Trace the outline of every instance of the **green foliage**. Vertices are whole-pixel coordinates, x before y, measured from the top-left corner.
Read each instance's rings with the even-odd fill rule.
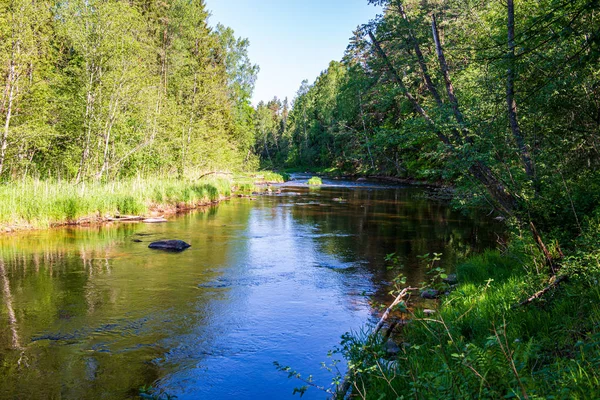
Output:
[[[322,181],[320,177],[318,177],[314,176],[316,177],[311,177],[307,182],[308,185],[313,186],[318,186],[322,185]]]
[[[513,258],[501,255],[499,251],[487,251],[482,254],[473,256],[461,263],[457,267],[457,274],[459,281],[463,284],[474,284],[478,285],[485,284],[488,280],[499,281],[504,281],[513,276],[520,274],[524,269],[519,257],[515,256]]]
[[[91,0],[26,2],[21,0],[0,4],[0,36],[4,38],[0,47],[0,82],[4,92],[0,114],[3,128],[0,134],[0,180],[8,181],[24,177],[84,181],[99,180],[104,182],[141,175],[194,177],[208,170],[255,170],[259,161],[253,153],[254,139],[253,111],[250,101],[258,68],[248,60],[248,40],[235,37],[233,30],[220,25],[213,31],[207,24],[209,14],[204,3],[180,0],[163,3]]]
[[[341,351],[351,365],[358,367],[354,380],[365,399],[397,399],[400,392],[407,398],[453,399],[458,398],[526,398],[590,399],[599,397],[600,369],[600,292],[597,283],[600,278],[600,227],[595,219],[590,219],[584,227],[584,234],[575,243],[577,250],[566,256],[563,273],[569,273],[570,280],[553,289],[531,304],[519,306],[520,302],[549,283],[532,268],[537,261],[521,252],[522,245],[517,238],[506,252],[490,251],[467,259],[457,267],[460,285],[442,300],[437,313],[430,317],[416,310],[410,323],[403,328],[401,340],[406,343],[397,357],[390,362],[382,350],[381,338],[364,333],[354,333],[343,338]],[[394,263],[393,256],[387,256]]]

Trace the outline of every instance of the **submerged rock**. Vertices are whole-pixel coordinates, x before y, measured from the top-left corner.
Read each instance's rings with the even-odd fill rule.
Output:
[[[184,241],[178,240],[164,240],[162,241],[158,241],[151,243],[148,247],[152,249],[166,250],[171,251],[182,251],[192,246]]]
[[[428,299],[436,299],[439,295],[439,291],[438,291],[434,289],[426,289],[420,294],[421,298]]]
[[[168,222],[168,220],[162,217],[157,217],[159,218],[148,218],[143,220],[142,222],[147,223],[163,223]]]

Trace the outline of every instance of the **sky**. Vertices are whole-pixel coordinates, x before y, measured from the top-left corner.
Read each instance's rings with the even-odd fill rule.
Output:
[[[250,40],[249,55],[252,62],[259,65],[260,69],[252,101],[256,105],[260,100],[269,101],[275,96],[281,99],[287,97],[291,103],[304,78],[312,83],[321,72],[326,69],[331,60],[341,60],[352,33],[358,25],[367,22],[381,12],[381,8],[369,5],[367,0],[206,0],[207,7],[212,15],[209,22],[213,27],[219,22],[232,28],[238,37],[244,37]]]

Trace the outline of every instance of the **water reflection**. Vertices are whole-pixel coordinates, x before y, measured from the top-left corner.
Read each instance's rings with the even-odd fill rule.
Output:
[[[10,288],[8,277],[5,270],[3,261],[0,259],[0,277],[2,281],[3,292],[3,296],[8,316],[8,323],[10,330],[12,339],[11,344],[12,349],[20,349],[20,341],[18,332],[17,327],[17,322],[13,306],[13,300]]]
[[[0,276],[2,291],[0,342],[0,398],[99,398],[134,398],[140,386],[153,384],[180,398],[264,397],[287,398],[298,383],[287,380],[271,366],[274,360],[314,375],[321,384],[328,384],[332,376],[319,366],[344,331],[358,328],[374,314],[369,302],[385,299],[391,274],[382,263],[385,255],[394,251],[402,257],[410,283],[425,279],[417,255],[434,252],[443,253],[447,265],[456,258],[492,245],[494,228],[486,223],[467,220],[441,204],[420,198],[421,189],[352,187],[342,186],[311,190],[304,186],[285,187],[280,195],[230,201],[205,211],[181,216],[176,221],[161,225],[130,224],[102,227],[55,230],[0,238]],[[175,238],[187,241],[193,248],[178,254],[151,251],[146,247],[150,241]],[[308,392],[306,398],[323,398],[320,392]]]

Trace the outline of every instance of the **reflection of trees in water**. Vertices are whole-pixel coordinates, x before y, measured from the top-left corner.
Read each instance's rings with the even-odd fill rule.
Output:
[[[214,297],[213,292],[202,293],[190,280],[190,276],[197,277],[200,272],[197,265],[171,265],[176,259],[160,253],[144,253],[148,243],[134,243],[131,239],[138,238],[147,242],[163,234],[162,227],[138,224],[113,227],[84,227],[56,229],[0,238],[0,294],[2,302],[0,317],[0,379],[1,396],[28,398],[124,398],[134,394],[139,386],[151,384],[161,377],[164,371],[154,360],[163,358],[171,349],[163,347],[163,339],[189,333],[194,324],[204,326],[202,319],[210,318],[209,311],[199,308]],[[250,202],[245,206],[241,203],[235,207],[223,208],[217,216],[216,208],[183,216],[168,227],[174,231],[187,232],[191,226],[198,230],[199,220],[203,220],[202,231],[207,233],[206,243],[229,236],[242,229],[253,206]],[[219,266],[227,265],[230,249],[221,247],[217,252],[208,245],[194,247],[200,260],[208,260],[215,272],[206,273],[209,280],[219,275]],[[13,338],[8,325],[18,333],[18,342],[22,349],[17,351],[9,349]],[[18,365],[23,351],[29,366]],[[6,324],[6,308],[12,323]],[[8,282],[9,296],[3,289]],[[133,236],[139,232],[150,235]],[[230,227],[224,233],[224,223]],[[186,258],[186,252],[177,261]]]
[[[77,317],[94,313],[99,298],[108,297],[100,291],[115,291],[109,287],[91,284],[95,278],[111,273],[111,253],[116,245],[131,233],[129,229],[108,233],[99,233],[98,229],[86,228],[76,232],[71,229],[53,230],[0,238],[0,283],[4,308],[7,312],[8,326],[11,337],[10,349],[0,347],[0,358],[4,360],[0,368],[0,383],[5,395],[26,398],[53,398],[63,396],[77,399],[81,393],[68,395],[68,391],[61,387],[64,382],[78,381],[80,389],[86,381],[86,365],[90,363],[89,352],[72,352],[84,344],[78,334],[83,331],[78,327]],[[69,343],[69,347],[53,345]],[[156,372],[152,372],[152,379],[156,378]],[[50,339],[43,339],[45,334]],[[109,387],[111,382],[104,382]]]
[[[2,281],[3,296],[5,305],[8,315],[8,321],[12,337],[12,341],[11,345],[14,350],[20,348],[20,342],[17,325],[17,321],[14,310],[13,305],[13,299],[10,288],[10,284],[9,279],[5,270],[4,263],[0,258],[0,277]]]
[[[390,281],[398,271],[389,271],[384,265],[385,254],[395,253],[399,256],[404,266],[402,272],[407,278],[408,284],[414,285],[427,280],[425,264],[417,257],[424,254],[443,253],[441,266],[450,267],[456,260],[494,245],[495,238],[492,224],[485,221],[477,221],[454,212],[444,203],[422,199],[414,195],[424,191],[409,189],[383,190],[322,189],[317,197],[313,195],[315,201],[332,204],[330,208],[312,205],[294,206],[291,212],[298,223],[316,227],[320,233],[331,233],[335,234],[317,238],[320,250],[348,262],[366,260],[373,284],[380,290],[376,297],[385,297],[389,288],[379,283],[386,281]],[[330,202],[335,196],[344,199],[344,203]]]

